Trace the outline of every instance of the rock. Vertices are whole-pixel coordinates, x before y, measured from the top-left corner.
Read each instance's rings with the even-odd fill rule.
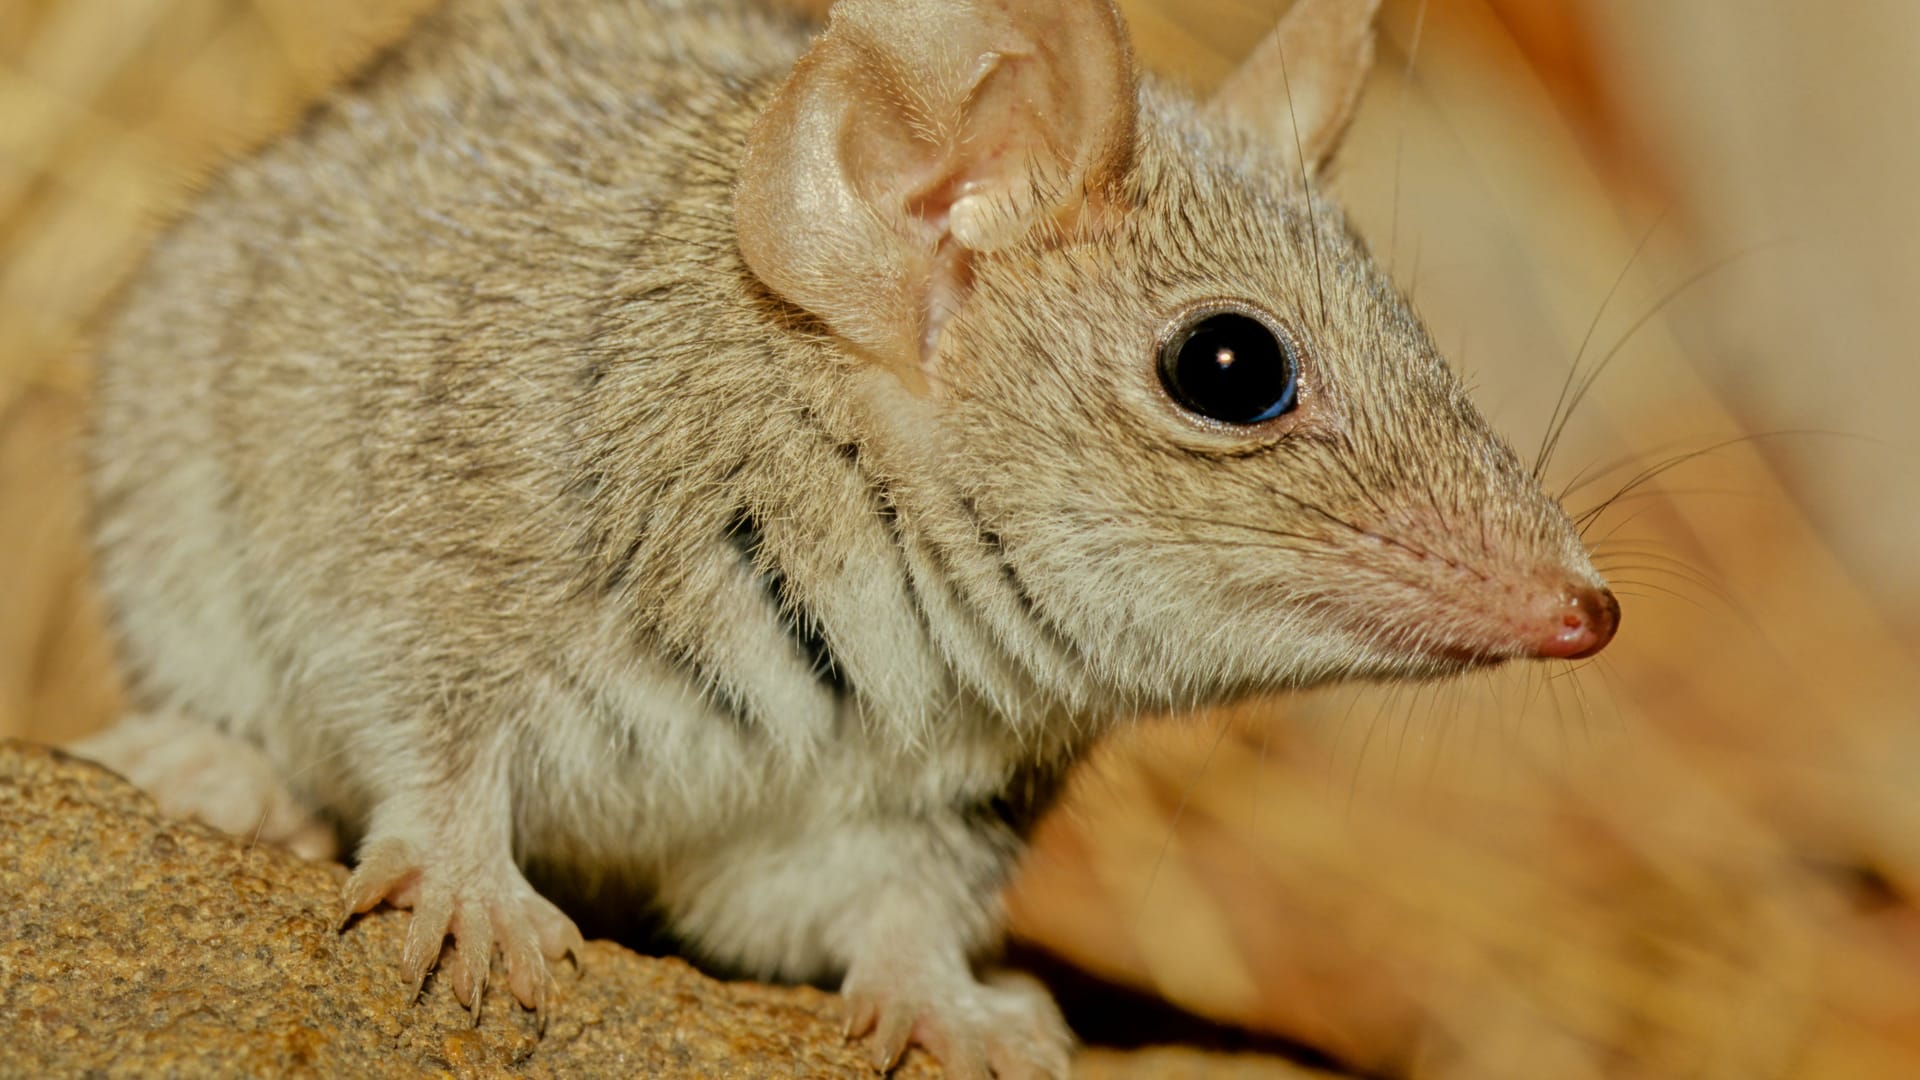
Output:
[[[589,942],[580,978],[562,968],[560,996],[544,1031],[501,990],[488,993],[477,1025],[445,984],[431,978],[417,1003],[410,1000],[396,970],[406,913],[382,909],[336,931],[336,896],[346,870],[161,816],[146,797],[113,774],[59,751],[17,742],[0,742],[0,1074],[35,1076],[499,1076],[767,1078],[872,1076],[839,1032],[833,996],[816,989],[715,981],[680,960],[644,957],[610,942]],[[1310,1074],[1275,1058],[1158,1048],[1136,1052],[1083,1052],[1075,1072],[1086,1077],[1298,1078]],[[901,1080],[939,1076],[930,1060],[916,1051],[893,1075]]]

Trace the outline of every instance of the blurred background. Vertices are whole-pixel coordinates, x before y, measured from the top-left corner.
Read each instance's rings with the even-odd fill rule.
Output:
[[[1518,669],[1437,686],[1328,691],[1146,725],[1102,750],[1046,825],[1011,898],[1018,936],[1037,950],[1200,1016],[1283,1039],[1325,1069],[1388,1077],[1920,1077],[1920,509],[1920,197],[1920,5],[1894,0],[1808,5],[1711,0],[1386,0],[1377,73],[1331,183],[1524,458],[1559,431],[1549,469],[1624,600],[1622,636],[1595,661]],[[77,454],[88,391],[87,329],[154,233],[217,162],[274,133],[431,0],[0,0],[0,735],[64,741],[107,723],[120,694],[87,572]],[[1122,0],[1146,65],[1204,90],[1271,26],[1288,0]]]

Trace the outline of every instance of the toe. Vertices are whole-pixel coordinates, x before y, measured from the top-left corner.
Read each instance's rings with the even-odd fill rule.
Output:
[[[477,1023],[492,960],[494,937],[493,923],[482,903],[469,900],[458,904],[453,924],[456,945],[449,973],[456,997],[462,1005],[471,1009]]]
[[[1069,1073],[1068,1057],[1064,1052],[1052,1053],[1035,1053],[1036,1047],[1001,1043],[994,1047],[990,1055],[993,1076],[998,1080],[1067,1080]]]
[[[414,999],[437,962],[460,1004],[472,1010],[476,1024],[481,1012],[496,946],[503,957],[506,986],[518,1002],[537,1013],[537,1023],[545,1025],[544,1010],[557,995],[546,956],[575,956],[576,969],[585,943],[574,923],[527,884],[509,860],[423,865],[414,856],[417,849],[406,840],[382,840],[368,845],[343,891],[344,918],[370,909],[382,900],[413,909],[402,945],[401,968]]]
[[[549,1001],[552,979],[537,940],[529,933],[523,933],[505,943],[509,985],[514,996],[522,1006],[537,1011],[543,1010]]]
[[[911,1039],[916,1022],[915,1009],[896,1007],[881,1010],[875,1031],[867,1043],[867,1055],[870,1062],[876,1069],[883,1071],[892,1069],[904,1054]]]
[[[536,938],[538,951],[548,960],[557,961],[570,956],[578,970],[585,946],[584,939],[574,922],[550,902],[536,895],[526,902],[528,921]]]
[[[993,1076],[984,1040],[978,1037],[978,1033],[965,1030],[950,1030],[922,1021],[917,1039],[942,1065],[944,1075],[952,1080],[992,1080]]]
[[[355,914],[367,912],[382,901],[411,890],[419,874],[419,864],[408,846],[400,842],[390,841],[369,846],[361,855],[342,892],[342,926]]]
[[[862,996],[843,996],[842,1001],[842,1009],[844,1017],[843,1036],[849,1040],[862,1037],[873,1030],[877,1022],[879,1014],[878,1004],[873,998]]]
[[[453,902],[450,894],[440,890],[428,890],[416,900],[402,948],[402,972],[416,997],[427,975],[439,958],[453,915]]]
[[[849,1038],[871,1031],[865,1047],[869,1062],[883,1072],[897,1064],[909,1044],[918,1043],[942,1064],[943,1074],[956,1080],[1066,1080],[1073,1039],[1050,996],[1036,980],[998,976],[984,986],[965,973],[961,977],[900,979],[877,986],[863,979],[845,990],[844,1007]]]
[[[468,961],[457,947],[444,950],[438,968],[441,979],[447,982],[452,988],[456,998],[464,1008],[472,1008],[472,1002],[476,993],[475,976]],[[478,1017],[478,1010],[473,1010],[473,1016]]]

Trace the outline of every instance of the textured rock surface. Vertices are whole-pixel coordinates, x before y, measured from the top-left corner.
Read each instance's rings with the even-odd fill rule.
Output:
[[[714,981],[677,960],[646,958],[608,942],[590,942],[582,978],[562,977],[562,996],[544,1032],[502,992],[489,994],[477,1026],[444,985],[430,981],[418,1004],[408,1001],[395,969],[406,916],[384,909],[336,933],[334,899],[345,871],[159,816],[148,799],[111,774],[53,750],[0,741],[0,1075],[378,1076],[871,1077],[839,1035],[832,996],[817,990]],[[1159,1050],[1083,1052],[1075,1072],[1084,1077],[1282,1078],[1309,1074],[1271,1058]],[[902,1080],[939,1075],[917,1052],[894,1075]]]

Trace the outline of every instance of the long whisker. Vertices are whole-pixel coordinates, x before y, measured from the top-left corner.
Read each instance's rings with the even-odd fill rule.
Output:
[[[1269,488],[1275,495],[1289,500],[1299,507],[1309,511],[1357,535],[1364,536],[1377,536],[1381,539],[1391,542],[1391,538],[1371,532],[1337,515],[1317,504],[1288,493]]]
[[[1642,506],[1619,520],[1606,531],[1597,542],[1589,542],[1590,550],[1598,545],[1614,541],[1616,535],[1651,511],[1653,506]]]
[[[1334,563],[1346,563],[1349,557],[1343,553],[1327,549],[1245,541],[1235,541],[1212,538],[1175,538],[1165,542],[1175,546],[1189,546],[1207,549],[1217,549],[1223,547],[1274,552],[1284,552],[1292,555]]]
[[[1714,598],[1737,612],[1740,606],[1728,589],[1691,569],[1652,563],[1629,563],[1609,566],[1605,572],[1610,576],[1623,573],[1639,573],[1662,574],[1703,590]]]
[[[1417,9],[1404,73],[1399,104],[1393,179],[1393,195],[1391,217],[1389,256],[1389,275],[1394,270],[1397,260],[1398,221],[1400,216],[1402,169],[1407,128],[1407,104],[1410,88],[1413,82],[1416,62],[1423,35],[1423,29],[1430,0],[1422,0]]]
[[[1638,317],[1580,382],[1568,400],[1565,410],[1551,436],[1545,445],[1535,471],[1536,475],[1544,469],[1556,449],[1573,413],[1624,347],[1650,322],[1669,306],[1672,302],[1698,284],[1725,268],[1750,256],[1778,245],[1780,241],[1767,241],[1738,250],[1713,261],[1681,281]]]
[[[1679,466],[1744,442],[1755,441],[1769,433],[1761,433],[1732,437],[1696,450],[1673,456],[1660,463],[1643,469],[1620,487],[1612,496],[1572,519],[1584,538],[1586,530],[1602,514],[1623,496]]]
[[[1253,523],[1248,523],[1230,519],[1218,518],[1167,511],[1162,511],[1167,519],[1182,522],[1239,529],[1265,535],[1317,544],[1325,544],[1324,538]]]
[[[1353,486],[1353,490],[1359,493],[1376,515],[1384,519],[1388,515],[1373,493],[1373,486],[1363,482],[1353,467],[1352,441],[1343,437],[1342,449],[1348,452],[1334,454],[1331,459],[1339,466]]]
[[[1465,709],[1467,696],[1459,682],[1449,684],[1452,707],[1445,719],[1436,728],[1432,751],[1428,759],[1428,767],[1424,783],[1428,791],[1432,791],[1444,756],[1443,750],[1452,737]]]
[[[1649,455],[1679,444],[1686,440],[1673,440],[1659,446],[1649,447],[1631,454],[1624,455],[1599,468],[1590,465],[1584,468],[1560,491],[1558,498],[1564,500],[1580,488],[1597,482],[1604,477],[1625,468],[1631,467]],[[1791,436],[1796,437],[1820,436],[1860,441],[1885,446],[1883,441],[1854,433],[1824,429],[1797,428],[1745,433],[1732,441],[1750,440],[1754,441]]]
[[[1586,668],[1598,662],[1600,658],[1596,656],[1584,661],[1578,661],[1567,664],[1563,670],[1550,672],[1546,677],[1549,682],[1554,682],[1575,677]]]
[[[1675,501],[1680,497],[1709,497],[1756,500],[1770,503],[1779,501],[1777,495],[1756,490],[1725,487],[1662,487],[1655,491],[1642,491],[1623,496],[1616,500],[1616,504],[1630,503],[1653,498]]]
[[[1679,560],[1665,559],[1655,553],[1642,553],[1633,557],[1651,561],[1621,563],[1608,561],[1602,569],[1597,563],[1595,568],[1608,575],[1641,572],[1665,574],[1706,590],[1732,604],[1731,590],[1708,574]]]
[[[1300,131],[1283,49],[1276,49],[1281,71],[1300,176],[1306,200],[1316,288],[1320,313],[1320,325],[1324,328],[1327,323],[1327,309],[1322,271],[1319,232],[1312,185],[1300,137]]]
[[[1635,589],[1650,589],[1672,599],[1679,600],[1695,607],[1704,612],[1713,614],[1712,610],[1695,598],[1673,589],[1637,579],[1622,579],[1620,583]],[[1614,591],[1630,596],[1635,594],[1617,589]]]
[[[1391,775],[1397,787],[1407,744],[1413,727],[1415,714],[1419,711],[1420,696],[1430,687],[1424,685],[1415,686],[1404,720],[1401,726],[1401,732],[1397,741]]]
[[[1162,869],[1181,821],[1199,784],[1220,748],[1231,725],[1231,717],[1223,713],[1216,734],[1198,770],[1184,788],[1180,799],[1166,825],[1166,834],[1150,869],[1146,886],[1140,898],[1134,928],[1136,935],[1144,925],[1153,888]]]
[[[1367,754],[1379,725],[1379,716],[1377,715],[1369,725],[1358,752],[1347,795],[1347,812],[1350,816],[1356,802]],[[1405,685],[1400,683],[1392,688],[1382,712],[1387,712],[1396,706]]]
[[[1666,219],[1671,206],[1663,208],[1652,224],[1647,228],[1603,297],[1576,351],[1550,416],[1549,423],[1532,469],[1532,475],[1538,480],[1545,466],[1551,444],[1557,442],[1560,431],[1566,421],[1561,415],[1579,372],[1582,359],[1609,305],[1649,242]]]
[[[1424,247],[1423,243],[1417,237],[1408,281],[1407,294],[1407,301],[1409,305],[1415,304],[1420,276],[1421,261]]]
[[[1596,560],[1602,559],[1611,560],[1617,557],[1654,559],[1668,564],[1687,568],[1698,573],[1706,573],[1688,560],[1672,554],[1670,550],[1663,550],[1664,545],[1651,540],[1638,544],[1623,540],[1594,551]]]

